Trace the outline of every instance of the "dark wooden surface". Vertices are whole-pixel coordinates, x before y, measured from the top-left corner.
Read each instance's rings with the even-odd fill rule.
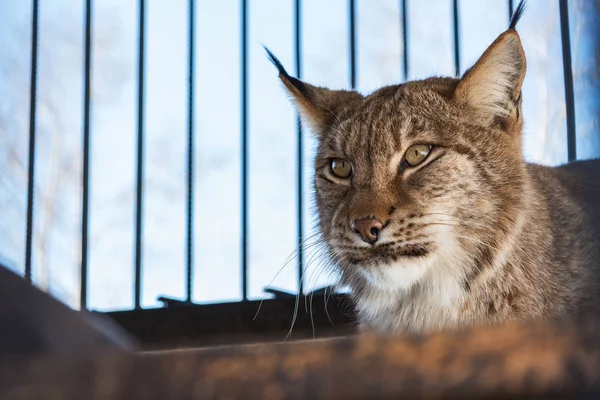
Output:
[[[510,398],[600,398],[600,324],[597,320],[577,324],[544,322],[532,325],[508,325],[414,338],[350,337],[283,344],[220,347],[215,349],[167,351],[134,355],[101,353],[91,358],[48,357],[6,361],[0,362],[0,398],[5,399],[227,399],[331,399],[452,398],[475,399]]]
[[[312,297],[270,299],[263,302],[258,301],[188,306],[114,312],[106,314],[138,339],[145,349],[170,349],[177,348],[265,342],[281,342],[287,338],[291,340],[340,336],[355,333],[355,321],[349,300],[343,295],[321,296],[316,295]]]

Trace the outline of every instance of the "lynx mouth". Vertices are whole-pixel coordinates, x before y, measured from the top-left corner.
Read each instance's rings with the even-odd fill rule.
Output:
[[[393,263],[398,261],[401,259],[413,259],[424,258],[434,251],[433,243],[408,244],[391,247],[381,246],[370,249],[363,249],[363,251],[354,253],[348,257],[348,261],[352,264],[367,266],[370,265],[377,265]]]
[[[431,250],[430,247],[429,247],[422,245],[412,245],[408,247],[400,249],[399,253],[398,254],[403,257],[423,257],[429,254]]]

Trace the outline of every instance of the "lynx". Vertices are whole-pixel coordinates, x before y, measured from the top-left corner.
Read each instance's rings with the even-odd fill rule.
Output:
[[[318,138],[314,183],[320,231],[341,278],[341,283],[349,286],[361,330],[388,334],[419,333],[483,324],[585,315],[598,309],[600,281],[600,160],[576,162],[554,168],[526,163],[522,155],[522,86],[526,72],[526,59],[516,26],[525,6],[521,1],[508,28],[487,49],[477,62],[460,79],[437,77],[384,87],[366,96],[355,91],[335,90],[314,86],[290,76],[276,57],[266,49],[301,117]]]

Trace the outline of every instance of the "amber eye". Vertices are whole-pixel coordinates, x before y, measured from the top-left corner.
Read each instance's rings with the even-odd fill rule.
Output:
[[[352,167],[350,163],[346,160],[339,158],[335,158],[331,160],[331,170],[333,174],[337,177],[345,179],[349,177],[352,171]]]
[[[409,147],[405,154],[405,159],[407,163],[411,166],[416,166],[424,161],[427,157],[431,151],[431,145],[416,144]]]

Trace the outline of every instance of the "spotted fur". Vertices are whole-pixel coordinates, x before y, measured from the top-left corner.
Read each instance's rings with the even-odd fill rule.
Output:
[[[349,285],[362,328],[382,333],[421,332],[514,320],[574,316],[596,310],[598,303],[600,244],[598,202],[600,198],[600,161],[581,162],[553,168],[526,163],[522,156],[521,88],[526,72],[526,58],[515,25],[523,10],[522,3],[510,28],[496,39],[474,66],[459,79],[436,77],[382,88],[365,97],[354,91],[338,91],[320,88],[290,77],[274,55],[268,53],[279,70],[279,76],[302,116],[318,137],[314,184],[320,229],[344,284]],[[350,225],[356,218],[378,218],[384,226],[375,245],[364,243]],[[413,168],[403,161],[408,147],[414,144],[432,144],[432,150],[424,162]],[[353,169],[349,179],[340,179],[330,171],[332,158],[348,159]]]

